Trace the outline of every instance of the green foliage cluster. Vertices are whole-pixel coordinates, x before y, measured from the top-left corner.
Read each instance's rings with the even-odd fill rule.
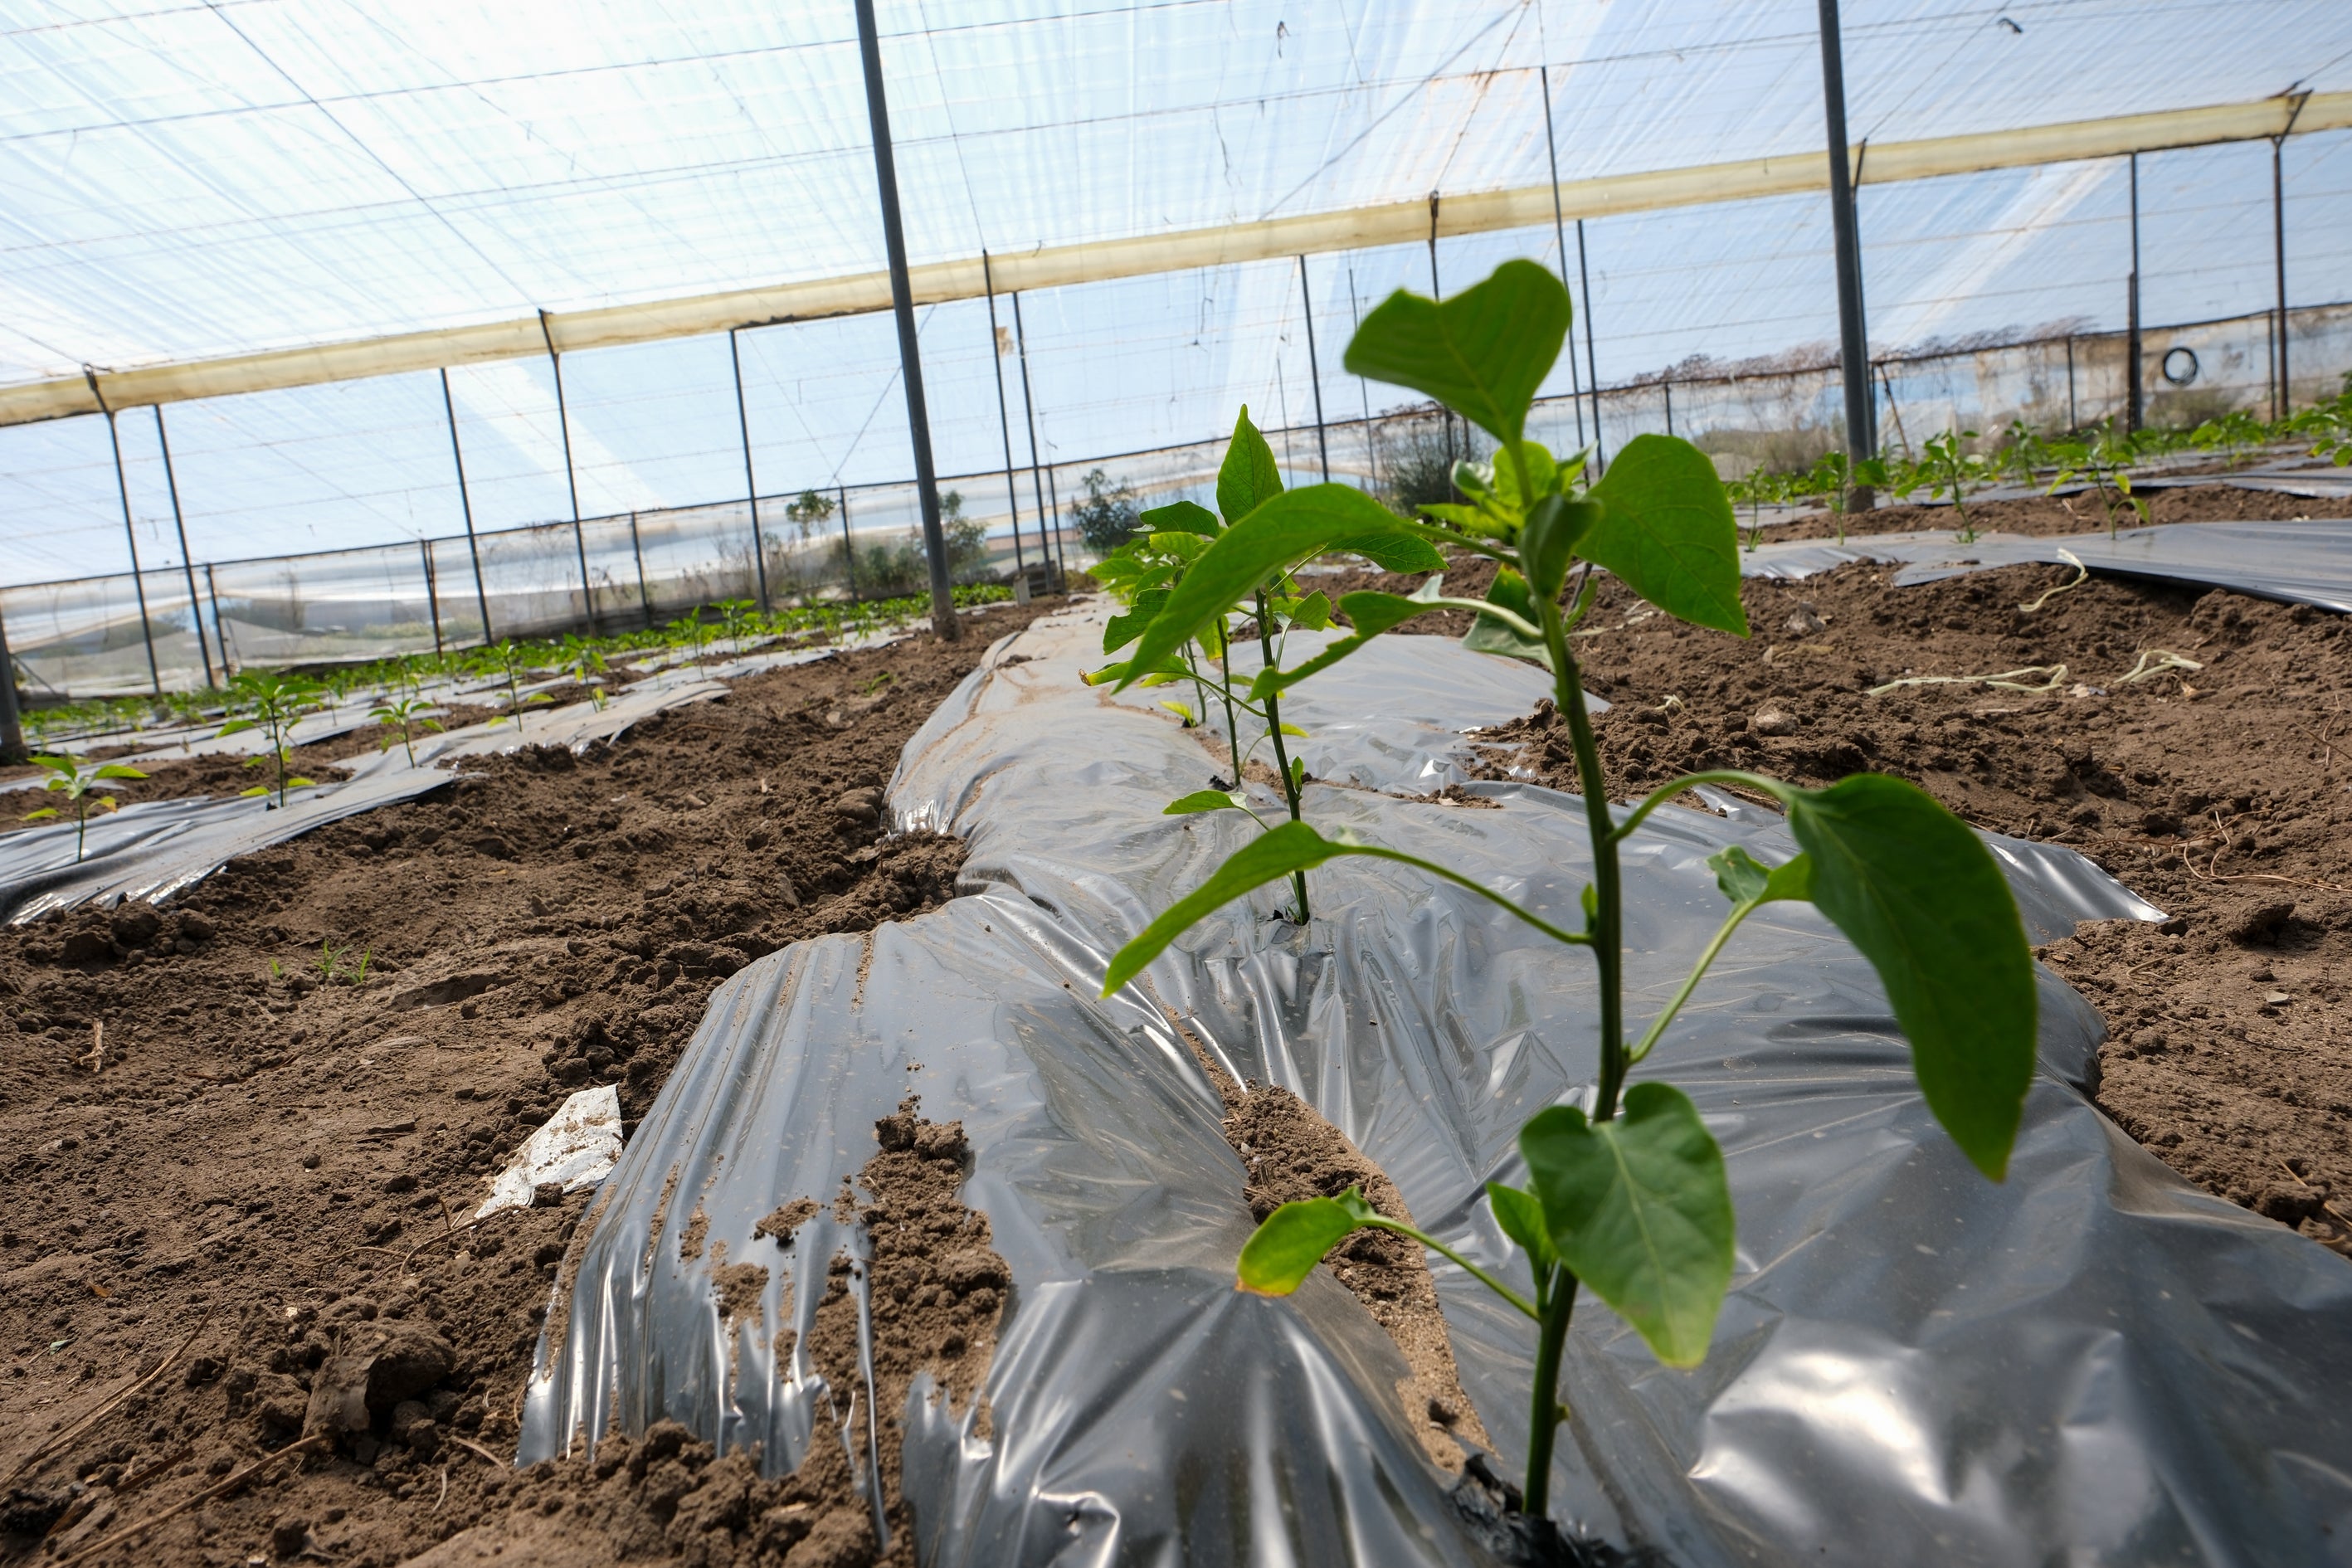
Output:
[[[1920,494],[1954,502],[1963,542],[1975,536],[1965,508],[1969,497],[1988,487],[2005,483],[2050,490],[2078,482],[2087,484],[2099,498],[2111,535],[2128,519],[2147,521],[2148,505],[2134,491],[2133,470],[2155,459],[2191,452],[2219,457],[2231,468],[2264,447],[2297,445],[2340,466],[2352,466],[2352,372],[2337,395],[2275,421],[2239,409],[2186,428],[2147,427],[2127,432],[2112,416],[2062,436],[2045,436],[2017,419],[1990,448],[1970,447],[1979,437],[1974,430],[1947,431],[1927,439],[1916,458],[1885,451],[1850,473],[1846,454],[1834,450],[1799,471],[1756,470],[1726,486],[1735,504],[1751,507],[1813,501],[1843,516],[1851,489],[1864,484],[1903,500]]]
[[[31,761],[46,773],[40,787],[45,791],[65,795],[66,807],[47,806],[25,814],[26,822],[55,818],[70,809],[76,824],[76,863],[85,858],[87,820],[93,809],[102,815],[117,810],[118,803],[109,795],[95,793],[94,787],[100,780],[140,780],[149,776],[138,769],[118,763],[87,764],[67,757],[37,754]]]
[[[1280,747],[1279,693],[1417,616],[1455,607],[1477,613],[1466,647],[1545,667],[1574,747],[1591,851],[1593,878],[1573,910],[1538,910],[1410,850],[1311,824],[1286,766],[1286,819],[1266,826],[1112,957],[1103,993],[1126,984],[1192,924],[1264,886],[1289,881],[1293,919],[1306,920],[1305,873],[1347,856],[1406,865],[1490,901],[1549,938],[1590,952],[1599,976],[1595,1076],[1586,1096],[1537,1114],[1517,1138],[1528,1184],[1488,1188],[1496,1223],[1525,1253],[1533,1292],[1527,1295],[1366,1203],[1359,1192],[1282,1205],[1259,1226],[1236,1264],[1240,1289],[1276,1296],[1293,1290],[1331,1247],[1364,1226],[1398,1231],[1449,1257],[1536,1325],[1526,1505],[1545,1511],[1563,1341],[1580,1289],[1601,1298],[1670,1365],[1704,1358],[1733,1268],[1735,1221],[1723,1153],[1687,1093],[1639,1069],[1743,921],[1773,901],[1811,902],[1874,965],[1906,1037],[1925,1100],[1971,1163],[1993,1180],[2004,1175],[2033,1068],[2036,999],[2030,950],[2008,885],[1980,839],[1922,791],[1886,775],[1857,774],[1818,791],[1746,773],[1714,769],[1672,781],[1620,816],[1611,804],[1569,634],[1592,604],[1594,569],[1606,570],[1663,612],[1700,628],[1745,637],[1733,508],[1709,458],[1685,441],[1647,434],[1629,442],[1600,480],[1589,480],[1582,454],[1560,460],[1524,435],[1528,406],[1565,341],[1571,308],[1563,286],[1540,265],[1517,260],[1443,304],[1400,291],[1367,316],[1345,354],[1349,371],[1433,396],[1495,440],[1494,463],[1456,465],[1451,484],[1465,500],[1424,503],[1412,520],[1342,484],[1285,490],[1244,413],[1218,479],[1219,516],[1171,507],[1149,515],[1155,530],[1107,579],[1129,607],[1104,639],[1133,652],[1090,681],[1215,684]],[[1728,912],[1675,994],[1635,1037],[1626,1026],[1621,848],[1656,808],[1702,783],[1738,784],[1781,805],[1799,852],[1773,867],[1734,847],[1710,859]],[[1369,556],[1392,570],[1433,573],[1415,595],[1350,592],[1336,606],[1349,631],[1291,667],[1272,632],[1329,615],[1295,590],[1300,566],[1331,551]],[[1439,546],[1491,557],[1498,569],[1482,601],[1444,595]],[[1252,622],[1261,663],[1245,684],[1228,666],[1240,616]],[[1167,810],[1245,808],[1236,788],[1185,797]]]
[[[518,677],[534,672],[563,672],[601,696],[593,683],[612,663],[678,649],[706,650],[714,635],[760,639],[824,635],[837,639],[903,625],[929,616],[928,596],[909,595],[824,602],[757,614],[747,599],[714,606],[660,626],[605,637],[519,639],[442,654],[417,654],[301,673],[320,708],[364,699],[377,703],[379,722],[397,723],[383,712],[399,692],[418,705],[406,710],[413,720],[423,714],[422,688],[425,681],[494,677],[505,681],[509,657]],[[255,718],[241,676],[224,688],[153,697],[101,699],[26,710],[22,721],[28,741],[37,749],[72,740],[172,724],[199,726],[222,718]],[[958,607],[1009,601],[1013,592],[1000,583],[974,583],[954,588]],[[982,530],[982,523],[964,523],[967,531]]]

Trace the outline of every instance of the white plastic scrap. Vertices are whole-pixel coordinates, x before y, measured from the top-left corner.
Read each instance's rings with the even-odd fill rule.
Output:
[[[566,1194],[602,1181],[615,1167],[624,1145],[616,1087],[608,1085],[573,1092],[550,1121],[535,1131],[520,1146],[512,1163],[493,1179],[491,1195],[476,1213],[477,1219],[508,1207],[530,1207],[537,1185],[557,1182]]]

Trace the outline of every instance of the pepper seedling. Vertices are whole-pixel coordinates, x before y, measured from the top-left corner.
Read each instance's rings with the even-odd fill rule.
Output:
[[[109,795],[94,792],[94,785],[100,780],[119,779],[142,780],[150,776],[140,770],[120,763],[79,764],[68,757],[37,754],[31,761],[47,773],[41,786],[44,790],[64,795],[76,820],[76,863],[85,858],[87,819],[93,809],[103,815],[118,809],[118,803]],[[62,815],[59,807],[50,806],[26,814],[24,821],[52,819]]]
[[[379,746],[380,751],[388,751],[391,745],[397,743],[404,745],[409,764],[414,768],[417,762],[414,749],[414,731],[441,731],[444,727],[430,715],[432,706],[415,696],[386,700],[370,712],[369,717],[388,728],[397,726],[397,737],[387,737]]]
[[[488,721],[491,728],[512,718],[520,733],[522,729],[522,710],[526,706],[547,704],[551,700],[544,691],[524,696],[520,690],[520,677],[524,668],[523,651],[509,638],[491,646],[488,650],[502,675],[509,695],[509,710]]]
[[[2118,516],[2136,512],[2143,525],[2151,520],[2147,501],[2134,495],[2129,468],[2139,456],[2131,434],[2117,434],[2111,416],[2087,433],[2084,439],[2061,445],[2054,449],[2062,466],[2044,493],[2052,494],[2067,484],[2087,478],[2102,503],[2111,539],[2116,536]]]
[[[217,733],[217,738],[257,729],[267,731],[271,745],[266,756],[249,759],[246,766],[258,766],[266,760],[275,764],[277,807],[284,809],[289,787],[310,787],[315,781],[289,773],[291,731],[301,717],[321,705],[323,692],[319,683],[302,677],[272,673],[247,673],[235,678],[230,688],[233,700],[246,709],[248,715],[231,719]],[[257,785],[241,792],[243,798],[273,794],[270,785]]]
[[[2004,1176],[2033,1068],[2037,1005],[2031,954],[2015,903],[1990,854],[1969,829],[1918,788],[1885,775],[1856,774],[1819,791],[1732,769],[1692,773],[1654,791],[1621,818],[1612,805],[1568,632],[1592,605],[1595,571],[1606,571],[1661,611],[1696,626],[1745,637],[1735,515],[1711,461],[1687,441],[1645,434],[1626,444],[1604,476],[1586,485],[1581,457],[1560,462],[1524,434],[1528,407],[1562,346],[1571,314],[1568,293],[1543,267],[1514,260],[1443,304],[1400,291],[1368,315],[1347,350],[1346,369],[1436,398],[1496,439],[1495,465],[1456,468],[1466,503],[1423,508],[1437,522],[1402,521],[1355,489],[1329,483],[1266,495],[1217,534],[1139,630],[1121,686],[1164,668],[1176,649],[1267,580],[1323,551],[1381,536],[1486,555],[1497,569],[1484,600],[1358,591],[1339,601],[1353,633],[1289,670],[1267,661],[1251,694],[1268,698],[1418,616],[1459,607],[1477,613],[1466,647],[1545,667],[1572,743],[1593,868],[1578,910],[1551,915],[1406,850],[1292,819],[1256,836],[1112,957],[1102,991],[1117,992],[1190,926],[1251,890],[1346,856],[1410,866],[1493,903],[1549,938],[1590,952],[1598,973],[1596,1076],[1576,1103],[1553,1105],[1527,1122],[1517,1142],[1530,1183],[1487,1187],[1500,1230],[1526,1253],[1533,1290],[1525,1294],[1428,1236],[1374,1212],[1357,1192],[1281,1205],[1264,1220],[1239,1256],[1238,1288],[1272,1296],[1295,1290],[1329,1248],[1360,1226],[1399,1230],[1453,1260],[1536,1324],[1525,1499],[1530,1514],[1546,1512],[1564,1336],[1580,1288],[1597,1295],[1672,1366],[1701,1362],[1734,1268],[1734,1215],[1724,1155],[1690,1096],[1669,1082],[1633,1079],[1742,922],[1771,901],[1810,901],[1870,960],[1886,990],[1927,1105],[1970,1162],[1995,1181]],[[1729,912],[1668,1004],[1633,1037],[1625,1017],[1622,847],[1657,808],[1702,783],[1759,792],[1782,805],[1799,852],[1773,867],[1735,846],[1710,858]]]
[[[1322,591],[1301,592],[1294,574],[1305,557],[1270,566],[1249,583],[1239,583],[1171,645],[1090,672],[1087,682],[1161,686],[1189,679],[1204,711],[1213,689],[1224,715],[1233,776],[1230,785],[1189,793],[1166,806],[1166,816],[1236,809],[1266,826],[1246,805],[1244,783],[1259,740],[1244,750],[1239,743],[1239,715],[1255,720],[1271,748],[1289,820],[1300,822],[1306,777],[1304,759],[1290,757],[1284,741],[1306,738],[1306,731],[1281,719],[1279,686],[1265,683],[1263,671],[1276,670],[1291,626],[1320,631],[1332,626],[1330,601]],[[1107,625],[1102,647],[1109,655],[1144,637],[1197,563],[1233,523],[1285,492],[1276,459],[1244,405],[1216,481],[1217,513],[1187,500],[1141,513],[1142,532],[1090,569],[1129,608]],[[1334,539],[1327,548],[1363,554],[1389,571],[1435,570],[1444,563],[1427,542],[1391,528]],[[1231,667],[1234,638],[1253,634],[1259,647],[1262,674],[1244,690]],[[1312,914],[1303,868],[1292,874],[1295,921],[1304,925]],[[1206,721],[1179,701],[1164,702],[1191,726]]]

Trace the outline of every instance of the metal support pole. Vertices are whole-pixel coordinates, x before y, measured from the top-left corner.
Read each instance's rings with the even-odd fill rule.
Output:
[[[236,662],[233,658],[228,646],[226,629],[218,604],[216,577],[213,564],[207,563],[205,576],[206,594],[212,608],[215,637],[221,652],[223,675],[228,679],[235,679]]]
[[[1587,366],[1587,378],[1592,402],[1591,440],[1594,449],[1595,471],[1605,471],[1606,459],[1601,415],[1601,382],[1598,376],[1594,336],[1592,300],[1586,246],[1585,221],[1580,217],[1578,224],[1579,274],[1583,291]]]
[[[29,761],[30,753],[23,735],[14,662],[7,647],[4,622],[0,622],[0,763],[15,764]]]
[[[1661,383],[1664,397],[1666,433],[1670,437],[1675,434],[1672,402],[1672,383],[1668,381]]]
[[[1872,395],[1866,332],[1863,310],[1861,262],[1845,110],[1838,0],[1819,0],[1819,22],[1839,306],[1842,379],[1843,383],[1850,476],[1874,453]],[[1870,486],[1853,484],[1848,503],[1849,510],[1867,510],[1874,507],[1874,493]]]
[[[1058,497],[1055,489],[1055,474],[1053,466],[1047,465],[1045,471],[1053,518],[1053,538],[1056,552],[1056,572],[1063,582],[1066,583],[1066,530],[1062,515],[1059,510]]]
[[[559,408],[559,416],[576,552],[581,573],[583,616],[592,636],[600,630],[593,596],[593,588],[589,574],[576,484],[576,477],[568,425],[568,412],[560,355],[553,346],[547,311],[542,309],[539,314],[552,370]]]
[[[656,623],[651,606],[649,591],[643,556],[637,513],[633,510],[628,516],[633,554],[640,594],[641,610],[644,616],[646,626],[649,628]]]
[[[1319,455],[1323,483],[1331,481],[1324,407],[1321,394],[1319,370],[1307,268],[1306,257],[1302,253],[1298,258],[1299,276],[1313,385]]]
[[[427,595],[429,617],[434,637],[436,659],[444,656],[444,638],[438,606],[436,569],[430,540],[419,539],[420,553]]]
[[[740,371],[737,328],[729,330],[730,357],[747,487],[747,503],[751,519],[751,550],[755,569],[758,600],[762,615],[772,614],[769,584],[764,563],[764,544],[757,512],[758,497],[751,445],[749,438],[747,406]],[[635,527],[635,512],[631,512],[633,531]]]
[[[2140,258],[2137,153],[2128,156],[2130,265],[2127,279],[2126,321],[2126,420],[2127,432],[2137,433],[2142,426],[2144,413],[2144,392],[2140,298]]]
[[[191,621],[199,647],[200,658],[204,665],[207,688],[215,685],[215,669],[204,630],[202,611],[196,590],[191,552],[189,547],[162,406],[158,404],[152,406],[177,534],[183,555],[184,571],[190,597]]]
[[[1009,410],[1002,371],[1003,354],[993,298],[992,264],[988,251],[982,250],[983,279],[992,339],[992,358],[1000,408],[1000,425],[1005,460],[1005,473],[1012,520],[1012,530],[1016,553],[1016,570],[1025,574],[1025,563],[1018,510],[1017,490],[1009,428]]]
[[[2074,340],[2070,334],[2065,341],[2067,375],[2068,419],[2067,428],[2070,433],[2080,428],[2077,408]]]
[[[1033,481],[1033,495],[1039,519],[1041,555],[1050,565],[1056,559],[1047,530],[1047,511],[1040,469],[1040,460],[1029,368],[1025,349],[1025,335],[1019,291],[1013,290],[1011,297],[1015,326],[1015,338],[1024,403],[1024,417],[1031,455],[1030,465]]]
[[[855,0],[863,67],[906,400],[929,566],[933,632],[942,642],[958,640],[962,629],[955,612],[929,428],[920,363],[873,0]]]
[[[1433,300],[1442,301],[1437,251],[1437,236],[1441,199],[1439,192],[1433,190],[1429,197],[1430,225],[1427,241]],[[1444,438],[1448,468],[1448,494],[1450,499],[1457,502],[1462,499],[1452,484],[1452,466],[1457,458],[1452,417],[1449,410],[1441,403],[1438,406]]]
[[[2273,216],[2274,262],[2276,287],[2278,393],[2274,418],[2284,419],[2292,409],[2292,392],[2289,367],[2289,318],[2284,230],[2283,151],[2284,136],[2273,138]]]
[[[1564,289],[1569,287],[1563,210],[1559,192],[1559,183],[1552,109],[1549,88],[1548,65],[1539,65],[1539,84],[1543,102],[1549,172],[1555,211],[1555,230],[1560,276]],[[1575,414],[1580,448],[1585,444],[1583,410],[1571,327],[1567,357],[1571,377],[1571,404]],[[1571,321],[1579,311],[1572,301]]]
[[[1369,386],[1365,378],[1358,375],[1368,454],[1368,473],[1372,488],[1376,492],[1379,487],[1378,453],[1375,428],[1369,405]],[[1351,315],[1351,330],[1360,330],[1360,316],[1355,282],[1351,265],[1348,269]]]
[[[855,574],[855,552],[845,486],[836,489],[844,536],[845,563],[849,598],[854,602],[857,599]]]
[[[453,456],[470,559],[476,584],[483,641],[486,645],[495,640],[488,610],[480,555],[464,469],[462,452],[447,375],[445,368],[439,372],[452,445]]]
[[[152,640],[152,627],[139,561],[131,511],[114,413],[101,405],[108,426],[118,480],[118,486],[145,651],[151,672],[151,682],[156,695],[161,696],[160,674]],[[94,374],[86,371],[94,392],[97,386]]]

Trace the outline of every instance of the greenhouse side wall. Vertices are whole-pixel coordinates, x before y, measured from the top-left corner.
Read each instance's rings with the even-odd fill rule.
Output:
[[[242,668],[353,662],[471,647],[490,640],[635,630],[733,600],[787,605],[919,594],[927,579],[915,486],[904,482],[759,498],[756,547],[751,509],[740,500],[305,555],[213,563],[0,589],[0,615],[22,689],[33,701],[200,689]],[[1678,434],[1710,452],[1726,476],[1803,467],[1841,443],[1843,384],[1834,361],[1747,369],[1692,363],[1630,384],[1543,400],[1533,412],[1529,433],[1559,453],[1596,444],[1602,461],[1641,433]],[[1907,455],[1944,430],[1977,431],[1979,447],[2000,439],[2015,421],[2048,433],[2126,416],[2128,342],[2123,332],[2087,333],[1884,357],[1872,366],[1881,447]],[[1088,519],[1118,521],[1180,498],[1213,504],[1225,438],[1012,471],[978,473],[941,480],[957,500],[955,576],[1001,579],[1045,556],[1079,565],[1089,560]],[[1375,490],[1393,501],[1437,499],[1453,458],[1484,455],[1485,438],[1423,406],[1267,431],[1288,483],[1331,479]],[[2239,409],[2267,416],[2277,407],[2276,314],[2145,328],[2141,346],[2145,422],[2182,428]],[[2336,394],[2352,366],[2352,303],[2292,311],[2288,358],[2295,405]]]

